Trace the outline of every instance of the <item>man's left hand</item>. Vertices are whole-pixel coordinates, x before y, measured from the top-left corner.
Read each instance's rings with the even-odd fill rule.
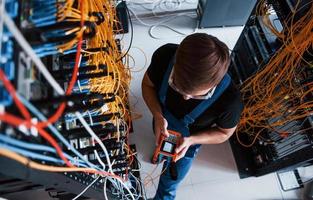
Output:
[[[192,138],[190,137],[183,137],[178,147],[177,146],[175,150],[177,154],[177,156],[175,160],[175,162],[184,157],[186,153],[190,146],[194,144]]]

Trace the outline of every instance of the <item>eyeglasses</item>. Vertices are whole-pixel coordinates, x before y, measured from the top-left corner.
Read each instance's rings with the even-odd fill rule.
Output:
[[[201,100],[208,99],[212,97],[216,88],[216,87],[211,88],[206,95],[198,95],[196,96],[190,95],[182,91],[176,87],[173,81],[173,70],[172,70],[170,75],[169,78],[168,83],[171,88],[177,92],[185,97],[195,99]]]

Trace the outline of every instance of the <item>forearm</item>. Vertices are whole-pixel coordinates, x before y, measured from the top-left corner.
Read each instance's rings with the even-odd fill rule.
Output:
[[[162,110],[159,101],[157,97],[156,91],[151,87],[144,84],[142,84],[142,92],[143,98],[146,104],[151,112],[153,116],[153,117],[157,117],[161,115],[162,115]]]
[[[230,129],[225,132],[220,129],[216,127],[213,127],[209,129],[204,131],[199,132],[194,134],[189,137],[193,144],[219,144],[224,142],[229,139],[229,138],[232,134],[234,132],[235,128]]]
[[[236,128],[236,125],[235,127],[228,129],[224,129],[217,127],[211,128],[205,131],[202,131],[192,135],[188,137],[184,137],[182,140],[180,144],[175,150],[177,154],[176,161],[185,156],[185,155],[187,151],[191,145],[200,144],[217,144],[225,142],[228,138],[232,135]]]

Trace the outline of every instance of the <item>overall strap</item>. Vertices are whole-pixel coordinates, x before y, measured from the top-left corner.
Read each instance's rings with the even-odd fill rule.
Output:
[[[166,71],[163,78],[160,90],[159,91],[159,95],[160,101],[163,106],[165,105],[166,97],[167,92],[169,84],[168,83],[169,77],[173,67],[174,63],[174,57],[175,57],[174,55],[170,62]]]
[[[187,126],[191,124],[208,108],[218,99],[227,88],[231,82],[231,79],[229,75],[227,74],[225,74],[225,75],[221,81],[217,86],[212,97],[208,99],[203,101],[188,114],[183,118],[183,123],[184,121],[185,126]]]
[[[186,127],[184,123],[180,120],[175,117],[167,108],[163,109],[163,114],[166,119],[168,122],[168,129],[173,130],[179,132],[184,136],[188,136],[189,134],[188,127]]]
[[[168,122],[168,129],[170,129],[181,133],[184,137],[189,136],[189,133],[188,128],[185,127],[183,122],[181,121],[183,120],[178,119],[166,108],[165,104],[167,92],[169,86],[168,81],[173,67],[174,61],[175,56],[173,56],[164,75],[162,82],[161,87],[159,91],[159,97],[162,108],[162,111],[164,116]]]

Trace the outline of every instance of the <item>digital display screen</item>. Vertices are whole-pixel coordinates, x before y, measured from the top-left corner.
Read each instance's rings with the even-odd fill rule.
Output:
[[[161,149],[165,152],[172,153],[174,149],[174,145],[173,144],[168,142],[164,142],[163,149]]]

